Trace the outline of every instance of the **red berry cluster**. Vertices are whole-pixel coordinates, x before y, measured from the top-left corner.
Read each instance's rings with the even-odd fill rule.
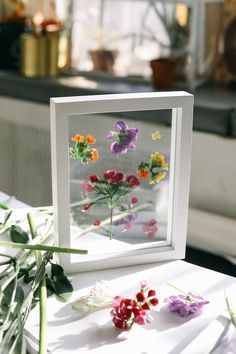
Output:
[[[152,307],[156,306],[158,303],[158,299],[157,299],[155,290],[149,289],[147,287],[147,282],[141,282],[141,287],[140,291],[136,295],[134,299],[123,298],[119,296],[114,297],[112,305],[113,308],[111,312],[112,320],[116,327],[125,331],[129,331],[134,323],[141,325],[143,325],[151,320],[149,313]]]

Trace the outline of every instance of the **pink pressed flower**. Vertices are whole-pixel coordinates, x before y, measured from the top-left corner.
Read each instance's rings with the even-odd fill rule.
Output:
[[[157,231],[158,231],[158,227],[156,226],[157,222],[155,219],[151,219],[149,222],[143,225],[143,229],[142,227],[144,233],[147,234],[148,238],[150,239],[154,238]]]
[[[145,302],[142,306],[142,309],[146,310],[150,310],[150,306],[146,303]]]
[[[136,197],[132,197],[131,199],[131,203],[134,204],[135,204],[139,201],[138,200]]]
[[[95,220],[93,223],[94,226],[100,226],[101,223],[100,220]]]
[[[157,298],[153,298],[148,301],[152,304],[150,305],[156,306],[159,302]]]
[[[114,178],[117,173],[117,170],[113,169],[109,170],[107,170],[104,174],[104,178],[105,180],[109,180],[113,178]]]
[[[134,320],[135,322],[136,323],[140,325],[144,325],[145,323],[146,322],[144,317],[139,315],[137,315]]]
[[[151,219],[148,223],[149,226],[153,226],[158,222],[154,219]]]
[[[152,230],[153,231],[148,231],[147,234],[148,238],[151,239],[155,237],[155,233],[157,230],[157,229],[156,227],[156,231]]]
[[[124,227],[125,228],[121,231],[123,232],[127,231],[131,229],[133,225],[130,223],[129,224],[125,224]]]
[[[95,175],[91,175],[90,177],[90,181],[93,183],[95,183],[99,181],[99,177]]]
[[[139,302],[143,302],[145,299],[144,293],[142,292],[138,292],[136,295],[136,297]]]
[[[94,188],[89,182],[85,181],[82,183],[82,187],[85,191],[90,192],[94,191]]]
[[[89,204],[85,204],[83,207],[84,212],[85,211],[89,209],[90,205]]]
[[[112,178],[111,179],[112,183],[115,184],[116,184],[122,181],[124,177],[123,173],[119,172],[117,172],[115,176]]]
[[[136,316],[134,320],[135,322],[136,323],[140,325],[144,325],[149,319],[148,311],[149,313],[149,311],[141,309],[140,311],[139,309],[139,314]]]
[[[113,298],[112,307],[116,309],[117,308],[119,307],[122,300],[122,297],[120,296],[116,296]]]
[[[147,287],[147,281],[146,280],[142,280],[140,283],[141,290],[142,289],[143,289]]]
[[[118,184],[120,182],[124,179],[124,177],[123,173],[117,171],[113,169],[114,170],[107,170],[104,174],[104,179],[107,181],[109,181],[114,184]]]
[[[140,184],[140,183],[136,176],[132,175],[128,175],[126,178],[126,181],[128,185],[128,186],[132,187],[141,185]]]
[[[149,290],[148,295],[148,297],[151,297],[156,296],[156,291],[154,290]]]

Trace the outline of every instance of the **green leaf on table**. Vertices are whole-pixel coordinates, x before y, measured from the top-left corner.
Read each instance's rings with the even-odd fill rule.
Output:
[[[52,296],[50,295],[55,294],[56,290],[56,289],[53,282],[48,276],[46,273],[46,284],[47,292],[47,296]]]
[[[0,203],[0,209],[3,209],[6,210],[10,208],[5,204],[3,203]]]
[[[23,280],[25,284],[27,284],[31,282],[34,278],[34,276],[30,276],[29,271],[27,268],[20,268],[19,270],[18,279],[22,278],[23,276]]]
[[[29,239],[28,235],[21,227],[14,225],[13,224],[10,228],[10,235],[12,242],[18,243],[22,243],[26,244],[27,243]]]
[[[14,281],[12,281],[6,288],[3,293],[3,297],[1,303],[1,314],[4,316],[7,312],[10,304],[14,286]],[[15,313],[16,315],[22,305],[24,300],[24,293],[21,287],[19,286],[17,286],[15,295],[14,300],[15,306],[12,312],[12,316],[13,318]]]
[[[13,211],[14,210],[9,210],[1,209],[0,207],[0,231],[1,233],[5,231],[9,228],[10,225],[7,225],[7,223]]]
[[[29,272],[27,268],[20,268],[19,271],[18,275],[18,279],[19,279],[26,275],[28,276],[29,274]]]
[[[16,314],[19,311],[23,303],[24,299],[24,293],[23,289],[19,286],[17,286],[15,298],[16,305],[15,312]]]
[[[3,225],[5,226],[11,215],[13,211],[14,210],[9,210],[11,211],[7,211],[5,216]]]
[[[55,294],[58,298],[60,300],[64,302],[68,301],[72,293],[73,289],[73,287],[71,283],[64,273],[64,269],[59,265],[52,263],[51,264],[51,280],[55,289]]]

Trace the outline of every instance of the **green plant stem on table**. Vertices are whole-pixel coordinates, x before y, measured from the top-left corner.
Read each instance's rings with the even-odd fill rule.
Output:
[[[40,319],[39,324],[39,354],[46,354],[47,350],[46,332],[47,326],[47,322],[46,309],[48,292],[53,293],[63,301],[67,300],[73,289],[71,284],[65,275],[62,267],[52,262],[54,252],[59,252],[81,254],[86,254],[88,250],[82,250],[56,247],[42,244],[51,237],[52,232],[51,227],[51,223],[48,218],[41,232],[38,234],[32,213],[27,213],[27,219],[30,231],[30,235],[20,228],[19,224],[22,219],[15,221],[11,220],[13,211],[3,204],[0,208],[6,213],[3,222],[0,226],[0,232],[7,234],[11,238],[12,242],[0,242],[0,247],[9,248],[17,248],[21,250],[14,256],[3,253],[0,256],[6,259],[0,262],[1,271],[0,278],[0,353],[7,354],[26,353],[26,345],[24,327],[29,314],[32,308],[39,302]],[[45,207],[42,212],[37,212],[37,216],[48,214]],[[28,284],[27,290],[23,291],[24,283]],[[47,272],[51,266],[51,273]],[[46,251],[42,255],[41,251]]]

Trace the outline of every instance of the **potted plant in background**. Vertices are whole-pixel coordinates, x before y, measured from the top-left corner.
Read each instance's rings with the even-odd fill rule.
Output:
[[[95,70],[108,72],[113,73],[113,68],[118,51],[116,50],[106,48],[105,44],[104,35],[104,14],[105,6],[104,0],[100,0],[99,16],[99,20],[98,27],[96,35],[98,38],[98,44],[99,42],[98,48],[94,50],[90,50],[89,53],[90,56],[93,64],[93,69]]]
[[[188,14],[187,6],[183,4],[177,4],[177,1],[173,0],[168,2],[163,0],[149,0],[144,15],[143,15],[141,24],[142,32],[141,37],[146,38],[157,43],[159,51],[159,56],[151,60],[150,63],[152,70],[152,79],[154,87],[161,88],[167,88],[171,86],[176,74],[176,67],[184,63],[186,57],[189,34],[189,23],[187,22]],[[158,32],[158,30],[154,32],[154,27],[150,28],[148,22],[148,18],[150,15],[154,15],[161,26],[163,37]]]

